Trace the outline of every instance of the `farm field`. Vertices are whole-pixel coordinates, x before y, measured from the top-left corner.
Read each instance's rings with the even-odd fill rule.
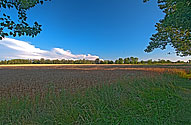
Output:
[[[115,0],[111,1],[107,0],[0,0],[0,7],[1,14],[0,21],[0,125],[191,125],[191,15],[191,0]]]
[[[3,124],[125,124],[187,124],[191,124],[191,86],[190,75],[191,65],[18,65],[0,66],[0,123]]]

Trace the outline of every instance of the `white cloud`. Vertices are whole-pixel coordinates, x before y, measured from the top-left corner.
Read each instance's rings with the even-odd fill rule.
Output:
[[[35,46],[30,44],[27,42],[13,39],[9,38],[5,38],[2,40],[0,40],[0,58],[3,59],[38,59],[42,58],[49,59],[68,59],[75,60],[79,59],[96,60],[94,59],[99,58],[98,56],[94,56],[89,54],[87,55],[81,55],[83,54],[78,55],[72,54],[71,51],[62,49],[60,48],[54,48],[51,50],[50,51],[46,50],[41,50],[40,48],[36,48]]]

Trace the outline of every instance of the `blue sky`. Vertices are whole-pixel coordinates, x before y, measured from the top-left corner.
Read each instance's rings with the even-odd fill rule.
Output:
[[[183,58],[177,57],[175,54],[169,55],[166,53],[175,51],[172,48],[168,47],[168,49],[164,51],[157,49],[151,53],[145,53],[144,50],[149,43],[149,39],[152,34],[156,32],[154,26],[158,21],[164,17],[162,11],[158,8],[156,0],[152,0],[146,4],[141,0],[52,0],[51,2],[47,2],[43,5],[39,5],[31,9],[28,13],[28,20],[31,24],[36,21],[43,25],[43,30],[37,37],[33,38],[27,37],[25,36],[13,38],[17,40],[25,41],[36,48],[43,50],[52,52],[53,48],[59,48],[70,53],[74,55],[83,55],[87,57],[89,53],[95,57],[99,56],[102,59],[109,59],[114,60],[120,57],[124,58],[127,57],[134,56],[144,60],[151,59],[160,59],[183,60],[187,60],[191,57]],[[3,53],[17,53],[11,48],[5,49],[5,44],[0,44],[1,58],[5,58]],[[13,14],[16,12],[10,12]]]

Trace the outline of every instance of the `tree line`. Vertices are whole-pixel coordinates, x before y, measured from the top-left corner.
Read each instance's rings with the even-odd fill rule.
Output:
[[[77,60],[67,60],[63,59],[61,60],[55,59],[57,60],[43,59],[44,58],[38,59],[16,59],[6,60],[2,60],[1,59],[0,64],[163,64],[180,63],[190,63],[191,65],[191,60],[187,61],[189,62],[180,61],[180,60],[175,62],[169,61],[171,60],[167,60],[159,59],[158,61],[150,59],[151,60],[143,61],[144,60],[138,61],[140,60],[136,57],[129,57],[127,58],[120,58],[114,61],[112,60],[103,60],[98,58],[94,60],[87,60],[83,59]]]

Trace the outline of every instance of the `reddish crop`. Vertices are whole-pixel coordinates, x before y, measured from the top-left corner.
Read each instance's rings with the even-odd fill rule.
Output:
[[[38,93],[42,96],[47,92],[50,86],[54,86],[55,90],[58,94],[61,89],[72,92],[77,91],[81,91],[87,88],[94,86],[99,86],[99,85],[115,83],[116,81],[127,78],[136,78],[145,76],[150,77],[156,76],[159,73],[169,72],[172,73],[178,73],[185,77],[186,73],[186,69],[184,67],[180,67],[164,66],[130,65],[63,65],[61,66],[58,65],[54,66],[20,66],[4,67],[0,67],[0,97],[7,97],[17,96],[21,97],[27,95],[32,97]]]

